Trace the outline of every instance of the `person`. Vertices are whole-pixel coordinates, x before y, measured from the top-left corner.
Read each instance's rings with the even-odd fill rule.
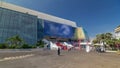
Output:
[[[59,46],[57,52],[60,57],[60,48]]]
[[[90,46],[88,45],[86,45],[86,52],[89,53],[90,51]]]
[[[72,47],[71,47],[67,50],[70,51],[72,50]]]
[[[101,51],[101,50],[100,46],[98,46],[97,45],[96,50],[99,54]]]

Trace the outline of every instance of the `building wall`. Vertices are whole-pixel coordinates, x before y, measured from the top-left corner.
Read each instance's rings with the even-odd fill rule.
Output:
[[[115,37],[116,39],[120,39],[120,27],[117,27],[115,30]]]
[[[43,13],[36,11],[21,7],[11,4],[3,2],[2,2],[0,6],[0,43],[5,42],[6,39],[13,36],[18,35],[24,39],[28,44],[34,44],[39,40],[41,39],[46,35],[55,36],[57,37],[68,38],[73,38],[75,28],[77,27],[75,22],[68,20],[57,17]],[[44,30],[46,25],[45,26],[45,22],[52,23],[49,25],[54,25],[54,26],[56,30],[55,32],[51,32],[51,33],[51,35],[50,34],[50,33],[46,33],[45,35],[45,32]],[[50,29],[46,28],[46,30],[48,30]],[[54,31],[52,30],[50,30],[50,31]]]
[[[37,22],[37,41],[41,40],[44,36],[44,20],[42,19],[38,19]]]
[[[74,27],[67,25],[54,22],[41,19],[36,16],[31,15],[27,13],[23,13],[16,11],[11,10],[4,8],[0,8],[0,43],[1,43],[5,42],[6,39],[13,36],[18,35],[22,38],[25,39],[23,40],[29,44],[34,44],[41,39],[46,36],[50,36],[49,37],[53,36],[57,38],[57,37],[62,38],[73,38],[74,34],[75,27]],[[48,33],[45,32],[48,31],[52,31]],[[54,29],[49,29],[52,27]],[[56,32],[53,32],[54,31]]]
[[[115,35],[115,37],[116,39],[120,39],[120,32],[116,32]]]
[[[6,42],[5,41],[6,39],[13,36],[18,35],[23,38],[26,42],[30,44],[34,44],[37,40],[37,17],[26,13],[22,13],[6,9],[2,8],[0,8],[0,43]]]
[[[86,30],[81,27],[77,27],[75,31],[74,38],[74,39],[78,40],[89,41],[89,37]]]
[[[24,13],[26,13],[37,16],[39,19],[42,19],[55,22],[58,23],[69,25],[75,27],[77,27],[76,23],[72,21],[61,18],[47,14],[33,10],[22,7],[12,4],[4,2],[1,2],[0,8],[1,7],[6,8],[12,10]]]

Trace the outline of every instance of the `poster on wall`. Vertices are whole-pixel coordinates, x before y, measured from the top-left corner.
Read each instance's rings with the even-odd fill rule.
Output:
[[[66,38],[73,38],[74,34],[75,28],[68,25],[57,23],[49,21],[44,21],[44,35],[47,36],[57,37]]]

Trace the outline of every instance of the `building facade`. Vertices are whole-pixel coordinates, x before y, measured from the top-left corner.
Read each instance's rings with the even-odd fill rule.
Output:
[[[114,30],[115,34],[115,38],[117,39],[120,39],[120,27],[118,27]]]
[[[6,39],[13,36],[18,35],[22,38],[25,39],[23,40],[29,44],[34,44],[39,40],[47,36],[49,37],[62,38],[69,38],[69,39],[73,38],[75,29],[77,27],[75,22],[68,20],[57,17],[50,15],[40,12],[32,10],[18,6],[14,5],[9,3],[1,2],[0,9],[0,43],[6,42],[5,41]]]
[[[78,31],[76,36],[76,31],[78,28],[75,22],[61,18],[55,16],[49,15],[44,13],[29,9],[15,5],[9,3],[3,2],[1,2],[0,5],[0,43],[4,43],[6,40],[6,39],[16,35],[19,35],[25,42],[29,44],[33,44],[38,43],[36,42],[44,38],[48,39],[48,38],[65,39],[76,39],[74,38],[78,35],[81,35],[82,37],[78,38],[84,40],[82,39],[88,40],[89,38],[86,31],[82,28],[81,28],[79,32]]]
[[[5,42],[6,39],[15,35],[18,35],[24,39],[27,43],[31,43],[32,44],[31,42],[35,43],[33,42],[37,41],[37,30],[36,26],[37,28],[37,23],[34,22],[37,22],[37,16],[31,15],[26,13],[22,13],[7,9],[3,8],[0,8],[0,42]]]

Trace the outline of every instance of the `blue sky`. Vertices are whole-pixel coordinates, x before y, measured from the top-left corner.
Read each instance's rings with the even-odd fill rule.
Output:
[[[52,15],[56,16],[70,20],[75,21],[79,27],[80,26],[81,26],[86,29],[88,33],[91,38],[95,37],[96,34],[107,32],[114,32],[114,30],[119,24],[120,26],[120,0],[5,0],[5,1],[22,6],[28,8],[39,11]]]

